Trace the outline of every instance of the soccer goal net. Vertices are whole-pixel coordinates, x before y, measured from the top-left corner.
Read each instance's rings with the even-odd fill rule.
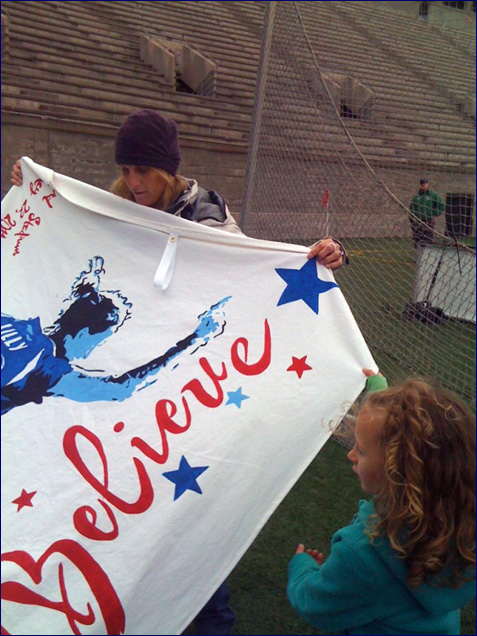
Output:
[[[394,381],[411,374],[435,377],[475,406],[475,38],[455,38],[424,20],[378,8],[379,2],[269,2],[267,6],[251,135],[242,226],[249,236],[308,245],[327,235],[343,241],[351,262],[336,273],[336,278],[383,373]]]

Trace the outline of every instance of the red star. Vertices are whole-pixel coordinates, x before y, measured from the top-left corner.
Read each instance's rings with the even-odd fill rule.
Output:
[[[18,505],[17,513],[18,512],[25,506],[33,507],[31,500],[37,491],[34,491],[29,493],[22,489],[21,495],[16,499],[11,502]]]
[[[305,371],[313,369],[306,362],[307,355],[299,359],[293,356],[292,357],[292,364],[288,367],[287,371],[295,371],[300,379]]]

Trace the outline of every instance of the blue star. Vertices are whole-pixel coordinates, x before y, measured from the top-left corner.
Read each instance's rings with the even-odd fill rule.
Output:
[[[182,456],[178,470],[162,473],[165,477],[176,485],[174,496],[174,501],[178,499],[186,490],[192,490],[202,495],[202,492],[196,478],[206,470],[207,470],[208,466],[192,468],[184,456]]]
[[[239,408],[241,408],[241,404],[243,400],[249,399],[249,396],[242,394],[242,391],[241,386],[240,388],[233,392],[227,392],[228,398],[228,400],[225,405],[234,404]]]
[[[303,300],[317,315],[319,311],[319,295],[334,287],[338,287],[337,283],[327,282],[322,280],[317,276],[316,263],[314,259],[309,259],[304,266],[298,270],[290,269],[276,269],[277,273],[287,284],[277,304],[277,306],[292,302],[299,300]]]

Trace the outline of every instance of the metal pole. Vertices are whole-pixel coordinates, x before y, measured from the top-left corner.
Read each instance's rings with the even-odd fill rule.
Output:
[[[260,57],[260,62],[256,87],[255,92],[255,101],[251,127],[249,149],[247,161],[246,181],[241,223],[241,229],[246,234],[246,224],[251,204],[259,143],[259,139],[268,68],[274,21],[276,7],[277,1],[266,2],[266,10]]]

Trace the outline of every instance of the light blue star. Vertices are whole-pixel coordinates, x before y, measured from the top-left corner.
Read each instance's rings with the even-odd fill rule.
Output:
[[[202,495],[202,492],[196,478],[206,470],[207,470],[208,466],[198,467],[191,467],[185,457],[182,456],[178,470],[165,472],[163,476],[176,485],[174,496],[174,501],[178,499],[184,492],[190,489]]]
[[[228,398],[228,400],[225,405],[234,404],[239,408],[241,408],[241,404],[243,400],[249,399],[249,396],[242,394],[242,391],[241,386],[240,388],[233,392],[227,392]]]
[[[319,311],[319,295],[329,290],[334,287],[338,287],[337,283],[328,282],[321,280],[317,274],[316,263],[314,259],[309,259],[300,270],[276,268],[278,274],[287,284],[277,304],[277,306],[292,302],[299,300],[303,300],[317,315]]]

